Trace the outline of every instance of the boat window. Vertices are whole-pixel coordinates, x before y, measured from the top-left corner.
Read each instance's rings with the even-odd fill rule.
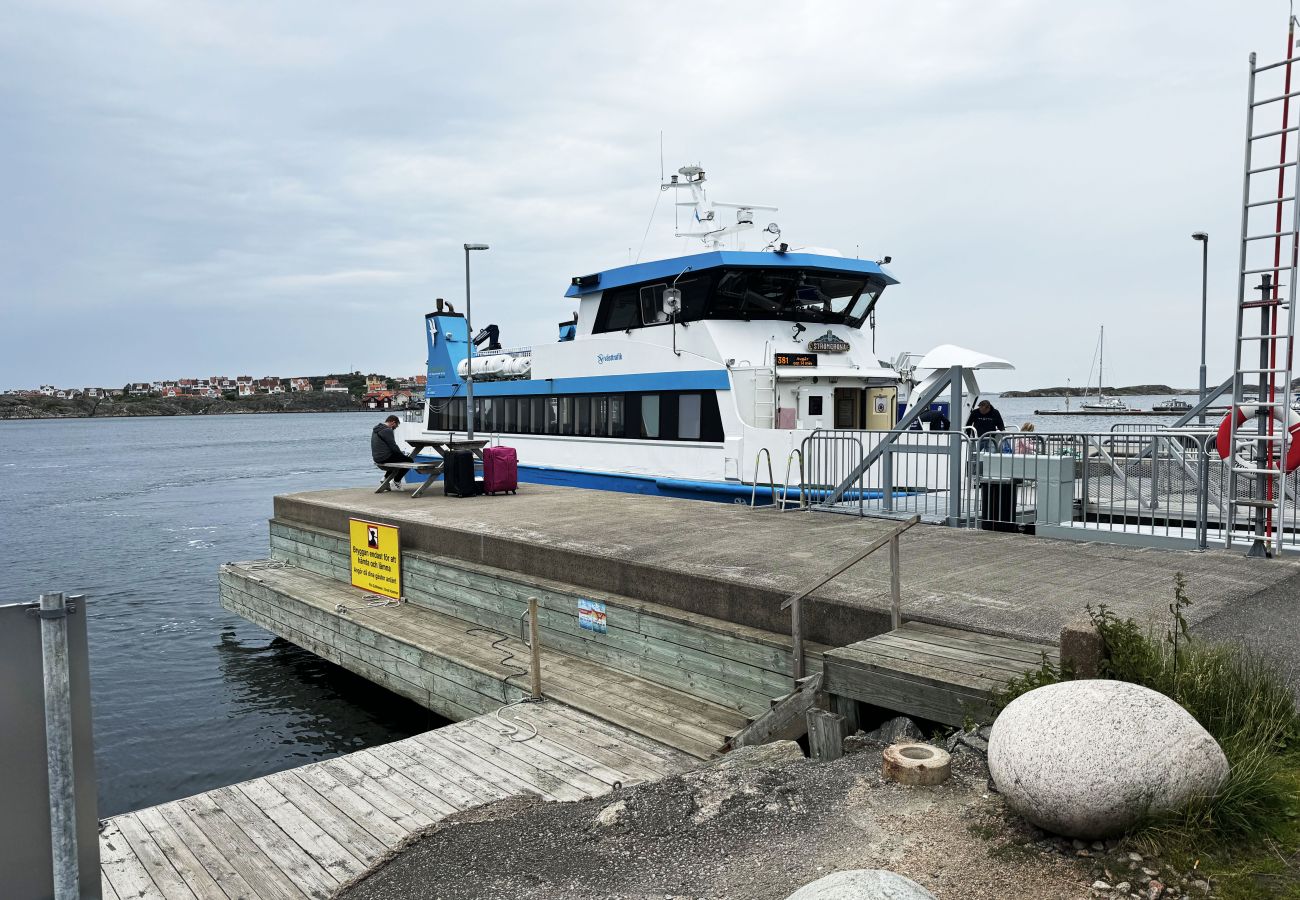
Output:
[[[508,433],[515,433],[517,425],[517,401],[513,398],[508,398],[503,401],[504,405],[503,422],[503,430]]]
[[[640,327],[642,323],[639,305],[639,296],[637,287],[620,287],[607,290],[603,293],[594,329],[595,333],[618,331]]]
[[[608,410],[609,402],[607,397],[603,396],[592,397],[592,434],[599,436],[607,435]]]
[[[531,425],[530,432],[536,434],[545,433],[545,428],[544,409],[545,399],[541,397],[536,397],[531,400]]]
[[[558,434],[558,425],[559,397],[547,397],[544,404],[545,412],[545,433],[550,434]]]
[[[559,434],[570,435],[574,434],[574,398],[570,396],[560,398],[559,413]]]
[[[707,315],[712,318],[735,319],[783,319],[834,324],[860,325],[872,300],[878,295],[882,287],[865,276],[851,273],[818,273],[795,269],[767,269],[744,268],[725,270],[720,276]]]
[[[624,416],[624,398],[620,395],[614,395],[609,397],[608,435],[612,437],[623,437],[625,429]]]
[[[662,311],[662,296],[669,283],[661,282],[650,285],[614,287],[603,293],[592,333],[604,333],[648,326],[667,324],[671,321]],[[682,292],[682,309],[678,316],[678,322],[694,321],[706,317],[713,278],[708,275],[677,277],[673,285]]]
[[[663,294],[668,285],[664,283],[642,287],[639,292],[642,324],[647,325],[663,324],[669,321],[669,317],[663,310]]]
[[[656,394],[646,394],[641,397],[641,438],[658,438],[660,434],[660,397]]]
[[[823,395],[810,395],[808,398],[808,415],[813,416],[821,416],[823,413]]]
[[[696,440],[700,439],[701,407],[701,396],[697,394],[682,394],[678,399],[678,439],[685,440]]]
[[[576,434],[585,436],[591,434],[591,398],[584,396],[575,398],[576,409],[575,412]]]

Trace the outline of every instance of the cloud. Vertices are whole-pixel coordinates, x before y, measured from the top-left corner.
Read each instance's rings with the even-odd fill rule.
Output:
[[[499,323],[510,345],[548,339],[573,306],[561,297],[570,276],[635,259],[648,223],[645,256],[680,254],[670,199],[658,195],[660,131],[669,172],[686,162],[704,163],[716,198],[769,203],[789,240],[875,256],[891,254],[902,283],[884,295],[877,338],[883,356],[955,341],[1017,362],[993,387],[1057,383],[1085,376],[1096,326],[1104,322],[1116,381],[1194,382],[1199,342],[1199,252],[1189,233],[1211,231],[1211,377],[1229,368],[1246,53],[1284,50],[1285,11],[1190,3],[1056,5],[1012,0],[980,4],[887,2],[766,7],[735,3],[382,4],[23,0],[10,4],[0,43],[0,112],[8,126],[0,154],[6,212],[0,243],[0,387],[52,381],[112,383],[205,370],[421,368],[420,317],[438,296],[463,296],[463,241],[493,245],[474,261],[476,315]],[[392,335],[405,324],[411,338],[396,350]],[[383,342],[365,340],[382,321]]]

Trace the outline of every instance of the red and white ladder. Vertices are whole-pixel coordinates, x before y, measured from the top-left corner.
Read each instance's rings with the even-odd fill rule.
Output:
[[[1268,556],[1280,551],[1289,516],[1295,518],[1294,495],[1286,486],[1285,462],[1293,441],[1288,432],[1293,392],[1291,387],[1300,210],[1297,195],[1300,137],[1291,105],[1300,92],[1291,88],[1295,38],[1295,17],[1289,21],[1287,59],[1259,66],[1253,52],[1250,59],[1240,256],[1234,355],[1233,410],[1254,416],[1230,416],[1229,502],[1226,543],[1250,540],[1249,556]],[[1246,402],[1247,392],[1256,394],[1254,403]]]

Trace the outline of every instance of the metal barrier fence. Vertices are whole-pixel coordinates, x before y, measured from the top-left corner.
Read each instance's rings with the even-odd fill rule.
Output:
[[[965,527],[1152,546],[1199,548],[1224,545],[1228,539],[1229,465],[1217,452],[1213,428],[1141,427],[1103,432],[1011,432],[978,436],[961,432],[908,432],[816,431],[804,441],[805,475],[803,491],[812,509],[896,518],[919,513],[924,520]],[[1272,521],[1272,510],[1239,515],[1232,544],[1260,541],[1271,551],[1300,549],[1300,524],[1291,502],[1285,521]],[[883,440],[890,443],[878,460],[847,486],[841,483]],[[1238,476],[1238,500],[1256,497],[1256,483]],[[1284,484],[1290,498],[1300,495],[1300,471],[1285,476]],[[834,504],[837,485],[845,488]]]

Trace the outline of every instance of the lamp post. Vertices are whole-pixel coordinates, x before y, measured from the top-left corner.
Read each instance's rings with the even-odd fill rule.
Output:
[[[1207,389],[1206,354],[1207,306],[1208,243],[1209,235],[1205,232],[1197,232],[1192,234],[1192,238],[1202,244],[1202,312],[1201,335],[1201,348],[1199,378],[1199,396],[1201,403],[1205,401]],[[1200,424],[1204,426],[1206,419],[1203,408],[1199,417]]]
[[[480,243],[465,243],[463,247],[465,252],[466,304],[465,312],[467,328],[467,362],[466,385],[467,419],[467,439],[474,440],[475,410],[473,392],[473,382],[474,378],[473,367],[474,346],[473,338],[470,278],[470,251],[487,251],[490,246]]]

